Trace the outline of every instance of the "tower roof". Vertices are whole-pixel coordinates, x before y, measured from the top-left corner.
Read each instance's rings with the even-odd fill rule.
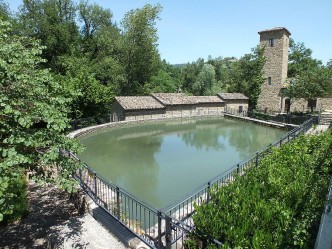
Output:
[[[268,32],[281,31],[285,31],[285,32],[289,34],[287,35],[291,35],[291,34],[287,28],[283,27],[276,27],[274,28],[261,31],[258,32],[258,34],[266,33]]]

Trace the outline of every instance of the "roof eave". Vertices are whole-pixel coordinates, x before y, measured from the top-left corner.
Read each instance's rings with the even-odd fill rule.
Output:
[[[283,30],[287,32],[285,33],[288,33],[289,37],[291,35],[290,31],[286,28],[285,27],[281,27],[279,28],[273,29],[269,29],[261,31],[258,32],[258,34],[266,33],[271,32]]]

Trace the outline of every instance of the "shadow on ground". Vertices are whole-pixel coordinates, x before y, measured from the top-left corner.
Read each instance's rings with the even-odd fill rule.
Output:
[[[82,223],[78,218],[80,217],[74,205],[69,201],[68,194],[52,186],[42,187],[30,182],[28,187],[29,203],[29,215],[24,219],[4,226],[0,226],[0,242],[1,248],[47,248],[47,234],[52,233],[57,231],[52,231],[51,227],[57,225],[53,230],[61,229],[57,226],[66,225],[69,227],[68,231],[63,231],[65,237],[76,237],[80,235],[81,231]],[[78,245],[74,248],[84,248],[84,245]],[[51,239],[54,241],[62,239],[55,237]]]

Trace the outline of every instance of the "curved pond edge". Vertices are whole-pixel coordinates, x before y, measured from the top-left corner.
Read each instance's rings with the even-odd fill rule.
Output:
[[[122,121],[110,122],[102,124],[90,126],[73,131],[68,134],[67,133],[67,137],[74,138],[80,137],[89,134],[103,129],[116,127],[120,127],[133,124],[149,123],[167,121],[175,121],[190,120],[194,120],[211,119],[224,118],[224,115],[213,116],[209,115],[209,116],[186,117],[168,118],[154,119],[138,120]]]
[[[225,113],[226,114],[215,116],[202,116],[196,117],[168,118],[154,119],[138,120],[122,121],[110,122],[98,125],[95,125],[83,128],[70,132],[67,136],[71,138],[75,138],[83,136],[106,128],[120,127],[132,124],[149,123],[165,121],[198,120],[207,119],[224,118],[239,119],[243,121],[250,122],[266,126],[269,126],[280,129],[290,130],[294,128],[299,127],[299,125],[295,125],[289,124],[266,121],[248,117],[229,114]]]
[[[83,168],[74,173],[74,177],[80,184],[82,188],[92,199],[96,204],[119,222],[130,231],[141,241],[147,245],[140,248],[162,248],[165,244],[168,249],[173,245],[182,247],[186,234],[190,233],[193,225],[191,217],[195,210],[193,201],[200,200],[198,203],[208,202],[210,198],[209,189],[213,187],[221,187],[231,183],[236,175],[243,175],[249,169],[258,165],[260,157],[269,152],[272,147],[278,147],[307,132],[313,126],[313,118],[298,126],[274,143],[254,155],[250,158],[237,164],[200,187],[189,193],[173,204],[162,209],[158,210],[147,205],[138,198],[105,180],[85,164],[83,164]],[[146,122],[147,121],[162,121],[166,119],[152,120],[126,121],[106,123],[101,125],[97,125],[84,128],[72,132],[67,136],[74,138],[106,128],[111,127],[120,127],[124,125]],[[146,216],[152,217],[152,224],[149,219],[148,225],[145,230],[138,224],[143,224]],[[208,118],[222,118],[223,116],[198,117],[199,119]],[[68,152],[68,156],[79,159],[74,154]],[[136,214],[129,212],[135,206],[136,208]],[[178,120],[190,119],[194,118],[182,118]],[[142,209],[144,213],[143,216],[140,215]],[[272,122],[264,125],[271,126]],[[111,193],[111,200],[107,197]],[[139,210],[139,218],[137,215],[137,210]],[[123,208],[123,204],[129,203]],[[125,212],[124,216],[121,212]]]

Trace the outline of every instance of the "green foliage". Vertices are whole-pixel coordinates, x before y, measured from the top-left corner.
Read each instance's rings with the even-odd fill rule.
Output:
[[[0,213],[0,224],[17,220],[27,215],[28,211],[28,202],[26,189],[27,185],[25,177],[22,173],[20,174],[16,174],[11,177],[0,177],[0,208],[5,211]]]
[[[157,73],[160,67],[160,57],[157,48],[157,39],[158,41],[157,30],[155,27],[156,20],[158,20],[161,9],[161,5],[152,6],[148,4],[141,9],[132,10],[127,13],[121,22],[122,30],[122,38],[121,61],[124,66],[126,81],[121,90],[122,94],[126,94],[131,95],[143,92],[143,88],[145,83],[150,81],[151,77]]]
[[[258,47],[253,49],[251,54],[247,54],[242,57],[236,62],[234,64],[231,77],[231,81],[228,88],[228,92],[238,92],[242,93],[248,97],[249,97],[249,105],[252,109],[256,107],[259,95],[260,95],[261,87],[264,81],[263,74],[263,67],[265,63],[264,50]]]
[[[41,40],[41,44],[45,47],[41,56],[46,59],[47,67],[51,67],[54,71],[58,71],[59,69],[57,65],[57,57],[66,54],[70,54],[77,45],[79,40],[79,35],[78,28],[75,21],[76,15],[76,6],[72,0],[46,0],[42,1],[36,0],[24,0],[18,18],[18,25],[16,28],[17,32],[22,35],[36,38]]]
[[[204,65],[204,59],[199,58],[196,62],[189,63],[181,69],[182,79],[182,87],[183,91],[193,94],[194,92],[193,87],[195,83],[197,80],[198,75],[201,71]]]
[[[111,86],[102,84],[96,79],[96,75],[92,72],[93,64],[91,68],[87,67],[91,63],[86,57],[79,58],[75,57],[69,58],[63,58],[63,66],[66,72],[66,76],[58,75],[56,77],[64,88],[68,91],[68,96],[75,94],[72,98],[70,105],[70,115],[72,119],[83,118],[81,117],[103,116],[109,113],[111,105],[115,95],[116,89],[112,89]]]
[[[322,64],[321,61],[312,58],[312,50],[308,48],[305,47],[304,43],[295,43],[293,39],[290,39],[290,45],[288,69],[288,78],[292,78],[296,77],[304,72],[309,71],[320,66]]]
[[[10,184],[20,177],[22,173],[29,172],[36,181],[57,183],[65,189],[72,189],[74,182],[70,174],[78,167],[67,158],[63,158],[59,153],[59,148],[75,151],[79,149],[78,143],[66,137],[63,131],[68,127],[67,110],[71,99],[64,97],[66,93],[62,87],[55,81],[48,69],[41,69],[40,64],[45,61],[41,58],[42,48],[36,40],[12,35],[9,23],[0,20],[0,137],[1,144],[0,149],[0,191],[2,195],[0,199],[0,214],[11,214],[14,208],[10,203],[13,198],[17,198],[18,194],[11,188]],[[58,169],[58,178],[54,175]]]
[[[175,92],[178,90],[175,84],[174,83],[173,79],[168,72],[164,71],[165,70],[160,70],[157,75],[151,77],[151,80],[144,85],[144,94],[159,93],[157,92],[170,93]]]
[[[198,234],[206,234],[224,243],[223,248],[313,248],[319,224],[331,172],[332,152],[332,135],[330,131],[319,136],[301,137],[290,143],[283,146],[279,149],[275,149],[261,161],[259,167],[251,169],[246,175],[239,177],[232,183],[220,189],[211,191],[211,201],[207,204],[197,207],[197,212],[193,217],[196,229],[193,235],[204,241]],[[213,246],[211,241],[205,242]]]
[[[256,106],[260,92],[261,86],[264,81],[262,70],[265,62],[264,51],[258,47],[253,49],[251,54],[246,54],[238,60],[232,57],[230,58],[220,58],[212,59],[210,56],[206,64],[203,59],[199,59],[195,62],[188,64],[181,69],[182,80],[183,82],[182,87],[185,92],[196,95],[214,95],[221,92],[239,92],[244,94],[249,97],[249,105],[254,108]]]
[[[332,93],[332,71],[327,68],[323,67],[317,67],[310,70],[304,71],[299,75],[297,77],[294,81],[293,88],[293,96],[296,98],[303,98],[307,100],[314,99],[318,97],[329,97]]]
[[[295,43],[291,38],[290,43],[290,49],[288,71],[288,76],[293,79],[292,97],[299,98],[303,98],[308,101],[308,100],[315,99],[318,97],[326,97],[332,95],[332,72],[327,63],[327,67],[323,66],[321,62],[317,60],[312,58],[312,50],[305,47],[304,43]],[[283,93],[287,96],[291,96],[290,95],[291,90],[289,85],[288,90]]]
[[[11,14],[8,4],[7,4],[2,0],[0,0],[0,18],[1,20],[5,20],[7,21],[11,18]]]
[[[201,95],[209,95],[211,92],[216,83],[215,72],[215,70],[213,66],[209,64],[204,64],[203,67],[197,77],[196,80],[193,85],[193,94],[198,96]]]

